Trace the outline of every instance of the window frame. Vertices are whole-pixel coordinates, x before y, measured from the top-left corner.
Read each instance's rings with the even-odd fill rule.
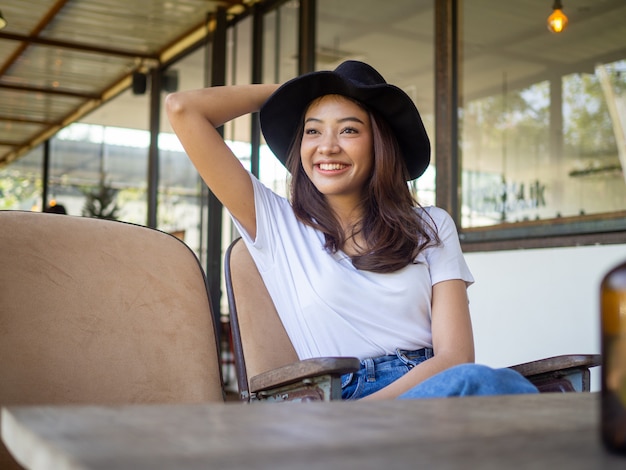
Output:
[[[626,243],[626,211],[549,219],[538,221],[516,222],[480,227],[464,228],[461,224],[461,156],[459,146],[459,95],[460,45],[458,36],[460,29],[459,0],[434,1],[435,19],[435,143],[437,168],[436,179],[436,204],[448,212],[456,223],[463,250],[467,252],[492,251],[528,248],[568,247],[583,245]]]

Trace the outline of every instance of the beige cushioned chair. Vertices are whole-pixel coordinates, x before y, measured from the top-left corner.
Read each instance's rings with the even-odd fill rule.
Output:
[[[62,215],[0,210],[0,405],[61,404],[197,403],[224,401],[213,319],[203,271],[192,251],[181,241],[166,233],[126,223]],[[19,468],[0,443],[0,469]]]
[[[341,397],[340,374],[359,369],[359,361],[354,358],[321,358],[299,361],[295,351],[284,329],[260,275],[243,241],[236,239],[229,247],[226,253],[224,266],[229,306],[234,355],[241,401],[269,400],[273,401],[298,400],[328,400],[337,399]],[[537,386],[541,392],[557,392],[590,391],[590,377],[589,368],[600,364],[600,355],[564,355],[512,366]]]
[[[359,370],[360,363],[358,359],[349,357],[315,358],[300,361],[283,327],[272,300],[248,251],[241,239],[236,239],[228,248],[225,255],[224,271],[229,305],[235,367],[240,398],[243,401],[265,400],[272,401],[327,401],[341,398],[341,374]]]

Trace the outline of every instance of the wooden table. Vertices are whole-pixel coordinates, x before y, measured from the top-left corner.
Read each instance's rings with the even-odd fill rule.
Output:
[[[376,402],[289,403],[178,405],[138,405],[118,407],[89,406],[7,407],[2,410],[2,437],[8,448],[27,468],[44,469],[259,469],[437,469],[622,469],[626,468],[626,458],[607,453],[600,444],[598,426],[598,394],[572,393]]]

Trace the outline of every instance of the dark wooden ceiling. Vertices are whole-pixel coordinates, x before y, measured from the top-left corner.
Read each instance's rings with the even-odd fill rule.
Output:
[[[210,15],[221,5],[227,7],[231,20],[247,15],[255,0],[20,0],[0,3],[0,10],[9,23],[0,33],[0,166],[13,161],[69,124],[82,118],[131,87],[133,72],[165,63],[210,33]],[[546,31],[545,19],[551,10],[552,0],[497,1],[493,0],[466,0],[460,3],[463,28],[459,36],[462,57],[463,83],[461,91],[464,100],[491,95],[502,89],[505,76],[508,88],[521,87],[566,74],[581,72],[593,73],[595,64],[623,60],[626,56],[626,0],[566,0],[562,2],[570,20],[569,30],[556,38]],[[379,0],[358,0],[359,9],[349,8],[355,1],[318,0],[319,15],[317,29],[318,46],[317,61],[320,68],[334,67],[336,61],[352,58],[371,60],[384,71],[387,80],[404,88],[416,99],[423,113],[432,115],[433,67],[433,0],[394,0],[392,8],[385,9]],[[288,51],[295,39],[283,47],[290,59],[295,53]],[[181,75],[199,72],[180,70]],[[298,6],[295,0],[287,6]]]
[[[133,72],[144,70],[165,62],[193,43],[200,41],[209,33],[211,26],[210,15],[221,5],[228,9],[232,16],[245,12],[250,2],[242,0],[215,1],[203,0],[21,0],[0,3],[0,10],[8,25],[0,31],[0,166],[9,163],[54,134],[60,129],[101,105],[131,86]]]

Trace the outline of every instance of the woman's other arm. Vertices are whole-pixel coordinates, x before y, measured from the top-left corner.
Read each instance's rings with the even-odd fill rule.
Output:
[[[177,92],[167,96],[165,102],[166,111],[173,129],[200,175],[210,189],[235,218],[239,220],[252,238],[256,238],[256,225],[253,188],[248,174],[217,131],[220,126],[237,117],[257,111],[279,85],[240,85],[232,86],[214,87],[196,90]]]
[[[474,343],[465,281],[459,280],[449,280],[437,283],[433,286],[432,303],[432,332],[434,357],[419,364],[399,379],[375,393],[362,400],[392,399],[397,397],[428,378],[452,366],[464,363],[474,362]]]

